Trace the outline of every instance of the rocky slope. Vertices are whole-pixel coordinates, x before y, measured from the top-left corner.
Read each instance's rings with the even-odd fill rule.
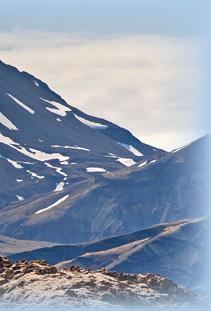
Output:
[[[85,307],[92,306],[104,307],[109,306],[122,306],[126,305],[133,306],[149,306],[156,305],[158,309],[161,306],[185,305],[193,303],[195,304],[200,302],[200,297],[192,292],[178,286],[168,279],[158,275],[150,274],[145,274],[137,275],[100,271],[95,272],[72,266],[68,269],[63,269],[59,271],[53,266],[49,266],[45,261],[34,261],[30,262],[24,261],[18,262],[13,264],[4,257],[0,257],[0,307],[5,307],[13,306],[13,308],[20,305],[23,310],[25,304],[28,309],[33,307],[44,306],[55,308],[69,307],[81,306]]]

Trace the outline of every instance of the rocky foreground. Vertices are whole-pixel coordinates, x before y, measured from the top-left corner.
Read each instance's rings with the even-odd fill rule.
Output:
[[[39,304],[55,307],[64,307],[91,306],[131,306],[162,306],[183,305],[199,303],[200,299],[198,295],[177,285],[168,279],[159,275],[151,274],[128,274],[113,272],[108,272],[104,270],[98,271],[85,270],[75,266],[65,269],[58,270],[55,266],[48,265],[47,262],[39,260],[29,261],[22,261],[14,263],[10,262],[6,257],[0,257],[0,305],[1,309],[11,305],[19,307],[25,305],[29,308]]]

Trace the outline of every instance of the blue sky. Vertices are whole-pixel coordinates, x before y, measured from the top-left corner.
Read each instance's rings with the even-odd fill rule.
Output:
[[[0,6],[0,59],[30,73],[45,81],[69,103],[87,113],[105,118],[127,128],[144,142],[169,150],[176,148],[187,143],[205,133],[201,106],[202,100],[203,68],[204,64],[203,49],[203,39],[209,29],[208,24],[208,1],[182,0],[40,0],[33,1],[24,0],[2,0]]]
[[[88,32],[96,34],[131,33],[153,33],[190,36],[200,34],[205,26],[205,20],[202,16],[206,14],[207,1],[183,0],[170,1],[168,0],[43,0],[30,1],[28,0],[1,0],[1,7],[0,30],[9,30],[17,27],[55,31],[83,32]]]

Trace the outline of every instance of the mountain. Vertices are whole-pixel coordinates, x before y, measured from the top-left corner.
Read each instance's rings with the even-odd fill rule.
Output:
[[[126,130],[108,121],[87,115],[67,103],[44,83],[26,72],[20,72],[15,68],[0,62],[0,167],[1,171],[0,190],[0,234],[19,239],[46,241],[57,243],[77,243],[103,239],[140,230],[159,223],[173,221],[186,218],[199,217],[206,214],[207,194],[205,182],[207,177],[207,153],[206,148],[208,137],[204,137],[183,148],[169,153],[142,143]]]
[[[158,225],[160,232],[154,235],[150,232],[158,228],[154,227],[148,229],[121,237],[124,241],[120,246],[114,246],[109,249],[96,252],[90,252],[78,257],[71,261],[71,264],[93,269],[100,268],[104,268],[107,270],[131,273],[155,273],[166,276],[178,284],[188,287],[198,287],[203,286],[206,272],[206,238],[208,231],[208,221],[203,219],[192,220],[177,222],[166,225]],[[148,231],[148,237],[145,231]],[[115,245],[115,237],[114,244]]]
[[[135,137],[127,130],[106,120],[88,115],[69,104],[39,79],[0,61],[0,167],[1,171],[0,188],[0,254],[10,255],[10,260],[23,260],[46,259],[49,263],[58,264],[54,268],[42,261],[12,263],[4,258],[0,258],[0,300],[7,303],[9,296],[15,302],[36,301],[35,297],[47,301],[50,297],[70,297],[68,303],[83,298],[75,293],[74,288],[80,288],[83,297],[85,287],[89,292],[86,301],[93,298],[97,290],[99,303],[103,297],[135,296],[136,301],[147,303],[143,289],[147,285],[147,291],[154,301],[174,301],[174,294],[179,290],[180,298],[187,294],[170,281],[156,274],[162,274],[180,284],[190,287],[203,287],[205,259],[205,235],[207,231],[208,198],[207,183],[208,144],[210,137],[206,136],[178,149],[168,152],[143,143]],[[111,291],[99,291],[104,285],[101,281],[108,277],[115,280],[107,284]],[[121,289],[127,287],[127,291],[116,290],[115,282],[120,282]],[[47,290],[43,297],[38,289],[43,287],[45,283]],[[173,287],[173,296],[166,291],[168,286]],[[105,270],[91,273],[87,268]],[[29,290],[32,296],[22,293]],[[151,284],[156,291],[151,293]],[[159,287],[164,283],[165,291]],[[163,294],[158,296],[157,290]],[[129,283],[135,279],[135,284]],[[52,286],[52,292],[47,285]]]
[[[47,241],[64,244],[85,242],[93,240],[101,240],[116,235],[120,235],[140,230],[159,223],[199,217],[207,214],[208,196],[206,184],[207,178],[207,147],[209,136],[202,138],[179,150],[164,154],[153,160],[142,160],[136,165],[108,173],[88,177],[65,186],[63,190],[58,192],[50,191],[44,194],[40,194],[23,201],[9,205],[0,212],[0,234],[14,237],[20,239]]]
[[[108,121],[88,115],[68,104],[57,94],[51,90],[45,83],[25,72],[21,72],[17,69],[0,61],[0,167],[1,171],[0,190],[0,209],[4,210],[8,205],[22,201],[42,193],[58,192],[68,185],[104,172],[111,172],[134,164],[143,158],[156,158],[166,152],[141,142],[128,131]]]
[[[55,310],[61,309],[68,310],[78,307],[88,310],[95,308],[125,310],[125,306],[135,307],[135,309],[142,307],[155,307],[159,310],[164,306],[172,309],[173,306],[182,307],[200,304],[200,297],[195,293],[180,287],[168,279],[162,276],[150,274],[137,275],[100,271],[92,271],[73,267],[59,271],[55,266],[49,266],[45,261],[33,261],[29,262],[25,261],[19,262],[13,264],[6,258],[0,257],[0,308],[4,310],[7,309],[18,310],[33,310],[37,308]]]
[[[44,248],[45,247],[49,247],[57,245],[58,244],[53,243],[38,241],[19,240],[0,235],[0,256],[6,256],[10,255],[14,253],[21,252],[33,251],[36,249]]]
[[[204,280],[206,263],[206,256],[205,252],[206,246],[206,237],[208,230],[208,218],[198,218],[196,219],[190,219],[169,223],[161,224],[139,231],[120,236],[113,237],[105,240],[80,244],[70,245],[61,245],[12,254],[9,258],[13,261],[24,260],[39,260],[43,259],[52,264],[56,264],[60,268],[66,268],[72,265],[78,265],[85,268],[95,269],[103,269],[127,273],[135,273],[137,274],[149,272],[164,275],[178,284],[188,287],[198,287],[202,285]]]

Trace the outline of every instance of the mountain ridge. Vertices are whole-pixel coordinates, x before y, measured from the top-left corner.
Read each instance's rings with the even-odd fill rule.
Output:
[[[94,270],[103,269],[110,271],[139,274],[149,272],[164,275],[179,284],[188,287],[195,287],[201,285],[205,276],[206,258],[206,238],[208,230],[209,217],[201,217],[203,218],[181,220],[176,222],[160,224],[138,231],[119,236],[112,237],[104,240],[78,244],[68,245],[61,245],[42,248],[26,252],[12,254],[8,257],[13,261],[26,260],[39,260],[44,259],[51,264],[56,264],[58,268],[66,268],[73,265]]]

